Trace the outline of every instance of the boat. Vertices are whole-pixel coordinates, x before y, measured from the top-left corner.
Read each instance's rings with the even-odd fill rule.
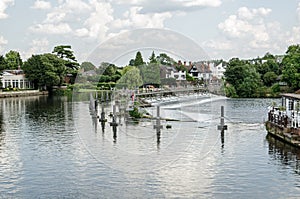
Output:
[[[286,93],[281,95],[281,106],[273,105],[269,107],[268,114],[268,119],[265,124],[267,132],[272,136],[283,141],[300,148],[300,94]]]

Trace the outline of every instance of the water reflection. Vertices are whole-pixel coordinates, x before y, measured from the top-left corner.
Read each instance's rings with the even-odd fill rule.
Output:
[[[294,171],[295,173],[300,174],[300,149],[297,148],[286,143],[276,139],[273,137],[269,135],[266,138],[268,142],[269,146],[269,154],[272,159],[278,161],[283,167],[287,166],[291,167]]]

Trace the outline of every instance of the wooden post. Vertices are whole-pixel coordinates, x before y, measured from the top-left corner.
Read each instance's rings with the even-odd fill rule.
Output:
[[[154,129],[156,129],[157,134],[160,134],[161,130],[163,127],[161,124],[160,111],[160,106],[157,106],[157,114],[156,121],[156,125],[154,125]]]

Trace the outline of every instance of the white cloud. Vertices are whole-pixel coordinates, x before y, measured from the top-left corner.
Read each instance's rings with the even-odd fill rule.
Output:
[[[43,22],[46,23],[58,23],[62,21],[64,21],[62,20],[66,17],[66,13],[59,11],[53,11],[55,12],[51,12],[47,14],[47,17],[45,21]]]
[[[30,28],[30,30],[36,33],[51,34],[67,34],[71,32],[72,32],[72,30],[70,26],[68,24],[64,23],[59,23],[61,24],[38,24]]]
[[[109,23],[110,23],[114,20],[113,15],[113,9],[111,6],[111,4],[103,2],[99,2],[95,0],[91,0],[89,5],[93,8],[93,12],[90,13],[89,17],[85,20],[84,25],[84,29],[79,29],[76,34],[85,32],[84,36],[87,35],[90,37],[95,38],[99,40],[106,38],[106,35],[109,30]],[[88,30],[88,33],[85,31]]]
[[[211,7],[217,7],[221,5],[221,1],[219,0],[182,0],[181,2],[183,6],[190,7],[194,6]],[[171,1],[175,2],[178,0],[173,0]]]
[[[48,52],[52,51],[51,50],[49,46],[49,41],[45,38],[41,38],[43,39],[36,39],[32,40],[30,44],[30,48],[24,52],[21,53],[23,58],[27,59],[31,57],[32,55],[36,54],[40,54]]]
[[[5,12],[8,7],[9,6],[14,5],[14,0],[1,0],[0,3],[0,19],[4,19],[8,17],[8,16]]]
[[[3,36],[0,36],[0,46],[6,45],[8,42]]]
[[[40,0],[36,0],[38,1],[35,1],[33,6],[31,7],[34,9],[39,9],[43,10],[50,9],[51,7],[51,3],[46,1]]]
[[[264,19],[264,18],[267,14],[271,12],[271,10],[266,8],[253,9],[245,8],[247,7],[242,7],[238,9],[237,15],[233,15],[229,16],[226,20],[218,25],[218,28],[228,36],[233,38],[237,38],[241,39],[242,38],[253,39],[256,41],[261,42],[265,42],[269,40],[269,35],[267,27],[267,23]]]

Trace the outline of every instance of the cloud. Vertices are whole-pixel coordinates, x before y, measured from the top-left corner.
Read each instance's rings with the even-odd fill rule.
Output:
[[[4,19],[8,17],[8,16],[5,12],[8,7],[9,6],[14,5],[14,0],[1,0],[0,3],[0,19]]]
[[[249,38],[259,42],[267,42],[269,39],[269,35],[267,27],[267,23],[265,22],[264,17],[268,15],[271,11],[271,9],[263,8],[255,9],[251,9],[244,7],[240,7],[242,8],[239,8],[236,15],[231,15],[223,22],[218,25],[218,28],[229,37],[234,38]]]
[[[290,35],[290,41],[300,40],[296,35],[300,35],[300,29],[295,28],[293,31],[288,34],[281,29],[280,23],[276,21],[270,21],[269,15],[273,11],[268,8],[254,8],[240,7],[235,13],[230,15],[217,25],[221,33],[222,34],[218,37],[202,43],[203,45],[210,54],[211,56],[229,59],[233,56],[236,56],[242,58],[250,58],[249,56],[257,57],[258,55],[262,55],[267,52],[282,53],[281,50],[286,48],[288,44],[287,39],[287,35]]]
[[[38,0],[36,1],[35,1],[33,6],[31,7],[34,9],[39,9],[43,10],[50,9],[51,7],[51,3],[46,1]]]
[[[221,0],[167,0],[163,1],[159,0],[154,0],[150,1],[141,1],[140,3],[135,4],[144,8],[140,12],[144,14],[149,13],[155,13],[174,12],[188,12],[197,10],[209,7],[217,7],[221,5],[222,4]]]
[[[21,53],[23,58],[27,59],[31,57],[32,55],[36,54],[40,54],[45,52],[50,52],[51,50],[49,46],[49,41],[45,38],[41,38],[43,39],[36,39],[32,40],[30,44],[30,48],[24,52]]]
[[[0,46],[5,45],[9,42],[2,36],[0,36]]]
[[[31,31],[36,33],[51,34],[67,34],[71,32],[72,32],[72,30],[70,26],[68,24],[64,23],[60,23],[58,24],[38,24],[30,28]]]

